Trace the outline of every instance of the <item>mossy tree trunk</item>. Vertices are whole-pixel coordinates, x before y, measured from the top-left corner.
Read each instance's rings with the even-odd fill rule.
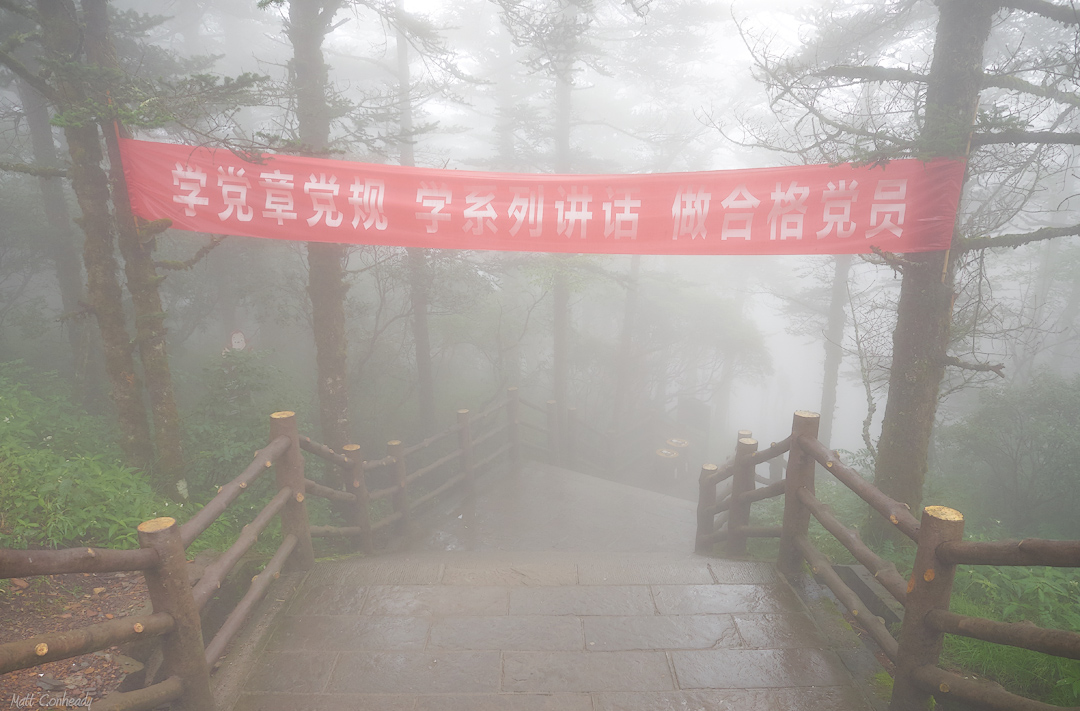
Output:
[[[308,292],[312,307],[312,321],[316,351],[317,389],[319,404],[319,423],[324,443],[337,451],[350,442],[345,301],[348,288],[345,272],[347,248],[342,244],[308,243]],[[288,36],[293,47],[292,74],[295,90],[300,140],[305,150],[315,153],[325,150],[330,140],[331,109],[328,102],[329,76],[322,49],[323,41],[330,30],[333,17],[342,4],[339,0],[292,0],[289,4]]]
[[[847,286],[852,260],[852,255],[836,255],[835,266],[825,333],[825,352],[819,437],[820,441],[831,447],[832,434],[840,369],[843,357],[843,340],[846,322]]]
[[[135,371],[132,340],[126,329],[114,245],[114,222],[109,209],[109,180],[101,166],[102,156],[98,128],[94,123],[68,124],[64,129],[71,162],[69,175],[82,215],[78,222],[85,235],[83,258],[87,276],[86,297],[100,329],[111,396],[116,409],[121,431],[121,446],[129,465],[149,470],[153,462],[153,450],[146,413],[142,399],[142,384]],[[75,4],[70,0],[38,0],[37,5],[45,55],[57,68],[53,74],[54,101],[58,110],[62,111],[83,106],[89,97],[78,76],[83,58],[74,52],[81,52],[84,46],[82,29]]]
[[[44,214],[48,227],[48,251],[54,266],[64,317],[64,327],[71,352],[75,388],[82,405],[90,406],[95,394],[96,378],[91,376],[92,364],[99,366],[91,357],[90,325],[82,312],[86,297],[79,252],[61,178],[40,176],[38,180]],[[17,88],[29,131],[35,165],[60,168],[59,158],[54,141],[47,99],[24,81],[18,81]]]
[[[908,505],[914,513],[920,510],[929,447],[945,368],[954,296],[954,267],[958,249],[906,256],[894,332],[889,387],[875,469],[875,483],[888,495]],[[924,124],[921,139],[924,156],[965,156],[975,118],[983,71],[983,53],[997,6],[980,0],[941,0],[931,68],[928,78]],[[880,540],[898,535],[883,517],[871,515],[871,537]]]
[[[425,438],[435,434],[436,422],[433,364],[431,352],[429,322],[430,296],[430,274],[427,249],[409,248],[407,254],[415,361],[417,370],[418,420],[421,438]],[[403,0],[397,0],[395,8],[399,16],[396,37],[396,45],[400,139],[400,165],[415,166],[413,115],[408,41],[403,27],[405,23]]]
[[[179,414],[174,392],[166,343],[165,315],[158,287],[165,277],[157,274],[153,258],[154,236],[140,231],[131,212],[127,186],[121,164],[117,132],[121,127],[107,118],[102,126],[110,164],[110,176],[119,248],[123,259],[128,292],[131,296],[135,319],[135,340],[143,370],[150,406],[156,454],[152,475],[155,486],[169,497],[188,499]],[[88,61],[104,70],[120,72],[120,68],[109,32],[107,0],[82,0],[85,18],[85,38]],[[105,104],[108,96],[97,96],[96,100]]]

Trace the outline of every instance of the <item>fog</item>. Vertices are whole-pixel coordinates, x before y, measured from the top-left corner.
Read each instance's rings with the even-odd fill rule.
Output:
[[[110,2],[119,65],[116,76],[68,78],[88,82],[83,101],[108,81],[132,137],[159,142],[324,156],[335,160],[504,173],[626,174],[741,169],[932,155],[921,147],[937,17],[933,3],[811,6],[805,2],[410,2],[312,3],[317,20],[301,24],[304,3],[204,2]],[[833,256],[606,256],[431,250],[417,257],[396,246],[349,245],[329,259],[344,296],[343,370],[318,377],[318,305],[310,284],[326,278],[303,243],[168,230],[151,240],[165,329],[162,336],[182,429],[191,495],[203,501],[218,483],[207,445],[247,449],[254,445],[196,433],[219,421],[262,423],[271,409],[295,409],[312,435],[336,447],[351,440],[380,455],[387,439],[416,441],[452,424],[457,408],[480,409],[511,385],[539,404],[559,391],[557,368],[566,367],[565,403],[600,433],[617,433],[645,420],[661,421],[636,443],[647,454],[675,435],[705,440],[690,468],[731,455],[738,430],[750,429],[764,444],[787,436],[794,410],[822,410],[830,309],[842,315],[839,376],[829,446],[848,453],[871,475],[886,408],[902,277],[909,265],[900,255],[858,254],[835,293]],[[952,290],[941,357],[951,367],[933,384],[927,430],[931,490],[965,501],[958,491],[1004,480],[989,461],[953,472],[965,449],[962,431],[988,391],[1008,398],[1042,377],[1074,388],[1077,371],[1077,189],[1075,28],[1003,10],[984,50],[987,75],[1018,75],[1032,88],[1050,74],[1056,89],[1014,94],[1005,80],[986,84],[970,133],[1016,132],[1015,139],[974,141],[956,240],[1017,236],[999,248],[954,252],[938,283]],[[34,145],[28,101],[33,82],[15,72],[12,58],[0,88],[0,236],[0,359],[57,375],[88,413],[112,422],[118,407],[98,323],[104,309],[88,300],[81,207],[70,183],[19,168],[49,162]],[[140,326],[153,318],[129,291],[122,298],[122,318],[137,356],[130,382],[151,383]],[[67,167],[78,106],[62,86],[63,104],[50,106],[56,166]],[[36,75],[53,60],[21,36],[32,21],[3,6],[0,27]],[[887,80],[831,77],[820,68],[859,65],[897,72]],[[568,293],[567,350],[556,353],[556,293]],[[325,84],[311,92],[313,71],[295,58],[302,49],[326,63]],[[320,412],[332,390],[344,398],[335,433]],[[48,181],[62,182],[63,214],[41,192]],[[125,289],[135,285],[123,254],[113,268]],[[678,410],[694,401],[691,429],[679,431]],[[1000,501],[972,502],[994,520]],[[58,277],[65,248],[76,273]],[[1046,497],[1071,489],[1064,479],[1045,488]],[[1016,533],[1038,533],[1037,522],[1016,522]],[[154,410],[159,404],[144,390],[133,395]],[[668,493],[693,497],[691,480]],[[1040,130],[1068,136],[1057,142],[1032,135]],[[243,333],[242,352],[229,339]]]

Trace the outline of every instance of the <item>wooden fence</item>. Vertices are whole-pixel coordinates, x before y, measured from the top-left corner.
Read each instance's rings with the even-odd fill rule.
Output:
[[[153,611],[148,615],[130,616],[66,632],[50,633],[0,646],[0,674],[148,638],[161,637],[164,660],[156,683],[130,692],[114,692],[92,705],[96,709],[135,711],[170,703],[175,711],[208,711],[214,708],[209,673],[281,571],[306,570],[314,563],[312,537],[346,537],[370,553],[375,532],[392,527],[407,535],[414,511],[454,488],[472,493],[476,474],[505,458],[515,470],[521,463],[517,391],[513,388],[477,415],[459,409],[455,426],[409,448],[398,441],[390,441],[384,458],[364,461],[356,445],[347,445],[341,454],[298,434],[295,415],[287,411],[270,415],[270,443],[255,454],[254,461],[188,521],[179,526],[173,518],[157,518],[138,525],[139,549],[0,550],[0,578],[76,573],[143,571]],[[269,468],[275,468],[277,493],[243,530],[234,543],[209,566],[195,586],[189,584],[185,550]],[[276,551],[210,641],[204,645],[200,613],[275,516],[280,517],[282,538]],[[309,526],[305,496],[328,498],[345,515],[345,526]],[[311,481],[304,476],[304,450],[336,465],[331,486]],[[371,502],[391,498],[392,511],[372,522]],[[393,483],[369,491],[368,477],[379,471]],[[446,454],[430,455],[451,440],[455,444]]]
[[[963,542],[963,514],[943,506],[925,506],[921,520],[916,520],[905,505],[888,497],[817,440],[818,414],[796,411],[790,436],[760,452],[749,431],[740,431],[734,458],[720,467],[706,463],[700,474],[696,551],[705,552],[722,543],[730,556],[745,555],[747,538],[758,536],[780,538],[778,568],[789,577],[801,572],[804,562],[836,596],[896,666],[890,711],[925,710],[932,696],[955,699],[1000,711],[1062,711],[1060,707],[1020,697],[991,682],[961,676],[938,667],[945,633],[1028,649],[1064,658],[1080,659],[1080,633],[1043,628],[1027,623],[1007,623],[961,615],[948,611],[953,581],[957,564],[1080,567],[1080,541],[1026,539],[1021,541]],[[861,498],[918,546],[911,580],[905,581],[893,564],[881,558],[862,542],[857,532],[841,523],[827,506],[815,497],[815,471],[818,463]],[[828,559],[809,541],[808,530],[812,516],[864,566],[906,610],[898,639],[893,637],[883,621],[870,612],[855,592],[835,573]],[[750,524],[750,504],[775,496],[784,496],[783,526],[765,527]],[[755,467],[787,452],[787,477],[758,488]]]

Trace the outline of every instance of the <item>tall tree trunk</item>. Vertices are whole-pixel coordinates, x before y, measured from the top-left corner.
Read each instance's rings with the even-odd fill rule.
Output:
[[[320,428],[324,443],[337,451],[350,442],[349,413],[347,382],[347,347],[344,304],[348,288],[345,278],[346,247],[339,244],[307,243],[309,278],[307,289],[312,307],[312,320],[316,353],[317,386]],[[297,94],[297,116],[301,143],[308,151],[319,152],[328,146],[331,120],[327,96],[329,80],[322,50],[322,45],[334,15],[341,4],[338,0],[292,0],[289,5],[288,35],[294,51],[292,63],[293,79]]]
[[[832,438],[839,374],[843,356],[842,344],[846,322],[847,284],[852,259],[851,255],[836,255],[828,317],[825,332],[825,353],[819,440],[829,446]]]
[[[165,315],[158,287],[164,278],[158,275],[153,260],[154,236],[141,234],[131,213],[126,181],[122,169],[117,132],[119,125],[109,122],[102,126],[110,164],[110,175],[119,247],[123,259],[128,292],[131,296],[135,315],[135,343],[138,349],[149,397],[156,449],[153,479],[158,489],[170,496],[188,499],[179,415],[172,384],[166,341]],[[108,71],[120,71],[110,36],[107,13],[107,0],[83,0],[87,57],[90,63]],[[97,100],[105,104],[108,96],[98,96]]]
[[[430,277],[427,261],[427,251],[419,248],[408,248],[407,252],[411,307],[413,312],[412,322],[418,393],[418,418],[421,437],[426,438],[435,433],[436,421],[433,369],[428,318]],[[415,166],[412,104],[408,41],[402,26],[404,18],[404,0],[397,0],[398,25],[396,50],[398,83],[399,119],[401,134],[400,165]]]
[[[875,483],[888,495],[908,505],[915,514],[920,510],[929,447],[949,339],[954,291],[955,250],[908,255],[902,278],[894,336],[889,388],[875,470]],[[932,64],[928,78],[924,127],[921,138],[924,155],[965,156],[974,121],[982,76],[983,50],[997,6],[980,0],[941,0]],[[878,539],[897,536],[893,528],[883,517],[871,515],[871,536]]]
[[[90,326],[81,313],[85,299],[85,292],[79,254],[61,178],[39,177],[39,183],[43,210],[48,226],[49,253],[54,266],[61,300],[61,307],[65,317],[64,326],[71,351],[75,389],[82,404],[88,407],[95,395],[97,379],[88,376],[92,368]],[[37,165],[55,167],[60,166],[54,141],[47,100],[23,81],[18,81],[17,87],[30,135],[34,159]]]
[[[638,292],[640,265],[640,255],[634,255],[631,259],[631,264],[629,278],[627,283],[623,317],[616,360],[616,367],[613,398],[613,408],[610,429],[617,434],[626,423],[626,412],[629,400],[628,393],[633,360],[633,334],[638,304]]]
[[[568,358],[570,322],[569,289],[566,260],[565,255],[556,255],[553,288],[553,398],[556,402],[559,431],[564,432],[565,414],[568,403],[569,362]],[[556,73],[556,104],[554,133],[555,151],[555,173],[568,174],[573,169],[570,148],[572,85],[572,61],[560,60]]]
[[[92,308],[101,334],[111,398],[116,409],[121,431],[121,446],[128,464],[149,471],[153,461],[153,451],[147,418],[141,395],[142,385],[135,371],[131,338],[126,330],[115,255],[113,218],[109,211],[109,182],[101,165],[102,157],[98,126],[91,124],[74,124],[64,127],[71,163],[69,174],[82,216],[79,224],[85,235],[83,258],[87,276],[87,300]],[[47,58],[61,65],[81,60],[70,52],[84,44],[76,8],[72,0],[38,0],[37,6],[43,34],[42,39]],[[61,111],[82,106],[88,98],[81,85],[63,72],[57,72],[55,82],[58,91]]]

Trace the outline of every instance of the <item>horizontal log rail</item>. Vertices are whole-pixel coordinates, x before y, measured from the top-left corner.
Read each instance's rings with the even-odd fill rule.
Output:
[[[898,643],[892,636],[883,622],[879,618],[872,614],[855,592],[850,589],[834,571],[830,562],[826,556],[816,549],[806,536],[797,536],[794,543],[810,565],[813,573],[820,578],[852,616],[854,616],[887,656],[895,663],[898,658]]]
[[[523,427],[538,432],[546,434],[548,431],[546,426],[539,425],[523,420],[518,422],[518,426]]]
[[[64,632],[54,632],[0,645],[0,674],[86,654],[139,639],[154,637],[170,632],[175,626],[174,618],[169,613],[156,613],[151,615],[130,616]]]
[[[760,464],[783,454],[790,450],[791,442],[790,436],[778,442],[774,443],[767,448],[759,451],[749,457],[748,460],[751,465],[755,465]]]
[[[369,493],[369,501],[374,501],[390,497],[399,490],[396,485],[376,490]]]
[[[93,708],[98,711],[150,711],[162,705],[179,699],[184,694],[184,683],[178,676],[171,676],[163,681],[148,687],[127,692],[113,692],[100,701],[94,702]]]
[[[739,495],[739,502],[743,504],[748,504],[784,495],[786,488],[786,479],[770,484],[743,494]]]
[[[931,627],[941,632],[973,638],[998,644],[1022,648],[1060,657],[1080,660],[1080,633],[1063,630],[1042,628],[1028,622],[1008,623],[981,618],[966,616],[944,610],[936,609],[928,612],[925,621]]]
[[[291,533],[284,537],[278,549],[262,571],[254,577],[250,588],[230,613],[211,641],[206,647],[204,659],[207,665],[212,667],[223,654],[228,644],[239,631],[256,604],[264,597],[271,582],[278,578],[289,556],[298,544],[299,538]]]
[[[409,510],[418,509],[428,502],[464,481],[466,477],[466,473],[458,473],[436,488],[409,502]]]
[[[449,453],[427,465],[409,474],[406,478],[406,483],[410,484],[420,479],[436,470],[457,458],[461,457],[462,453],[461,449],[456,449]]]
[[[482,470],[499,457],[504,455],[510,452],[512,448],[512,444],[506,443],[493,452],[475,463],[473,467],[477,470]]]
[[[364,471],[370,471],[391,465],[396,463],[396,459],[392,456],[388,455],[378,460],[364,461],[362,465]]]
[[[332,463],[342,466],[349,466],[351,463],[347,456],[338,453],[328,446],[324,444],[313,441],[310,437],[301,437],[299,440],[301,449]]]
[[[56,574],[137,571],[154,567],[159,563],[156,551],[146,548],[122,550],[82,547],[59,550],[30,550],[0,549],[0,578],[9,578]]]
[[[428,448],[448,437],[457,433],[462,428],[458,423],[450,427],[415,444],[403,449],[403,456],[408,456],[417,452]]]
[[[1080,567],[1080,541],[1036,539],[1025,539],[1020,541],[996,541],[992,542],[960,541],[942,543],[936,551],[939,558],[946,562],[957,564],[991,565],[1002,566],[1027,566]]]
[[[749,525],[745,526],[731,527],[741,535],[745,537],[764,538],[779,538],[782,531],[782,526],[758,526]]]
[[[471,420],[473,424],[477,423],[494,414],[504,410],[508,402],[508,398],[504,396],[500,396],[482,410],[471,415]]]
[[[982,679],[964,677],[958,674],[946,671],[932,665],[925,665],[915,669],[912,674],[915,681],[923,690],[936,696],[955,699],[974,704],[980,708],[998,711],[1080,711],[1080,707],[1063,707],[1033,700],[1013,694],[994,682]]]
[[[713,485],[716,485],[730,478],[734,475],[734,468],[730,462],[718,468],[717,468],[715,472],[707,477],[706,482]]]
[[[289,448],[290,440],[285,436],[275,438],[270,444],[257,452],[252,463],[236,478],[219,488],[218,494],[190,519],[180,526],[181,539],[185,549],[213,523],[242,492],[264,472],[270,468]]]
[[[507,429],[508,425],[506,422],[488,430],[482,434],[473,438],[471,443],[474,448],[477,447],[488,440],[502,433]]]
[[[892,523],[905,535],[914,541],[918,540],[919,523],[905,505],[887,496],[853,469],[840,462],[836,455],[813,437],[800,436],[799,444],[819,463],[823,466],[841,482]]]
[[[521,404],[529,408],[546,416],[547,411],[546,406],[541,406],[534,403],[530,401],[525,398],[519,396],[518,400],[520,404]]]
[[[320,484],[311,480],[305,479],[304,482],[305,490],[305,494],[311,495],[330,500],[351,503],[356,503],[356,496],[352,493]]]
[[[404,515],[402,512],[393,512],[372,523],[371,528],[372,531],[376,531],[393,524],[402,519]]]
[[[293,496],[292,490],[284,486],[248,525],[244,526],[236,541],[212,563],[206,567],[202,577],[191,591],[197,608],[201,610],[220,588],[221,584],[240,560],[257,541],[258,537]]]
[[[899,573],[894,564],[885,560],[872,551],[861,539],[856,531],[845,526],[835,517],[830,508],[819,500],[807,489],[801,487],[795,494],[819,523],[851,553],[856,560],[864,566],[901,605],[905,604],[907,583]]]

